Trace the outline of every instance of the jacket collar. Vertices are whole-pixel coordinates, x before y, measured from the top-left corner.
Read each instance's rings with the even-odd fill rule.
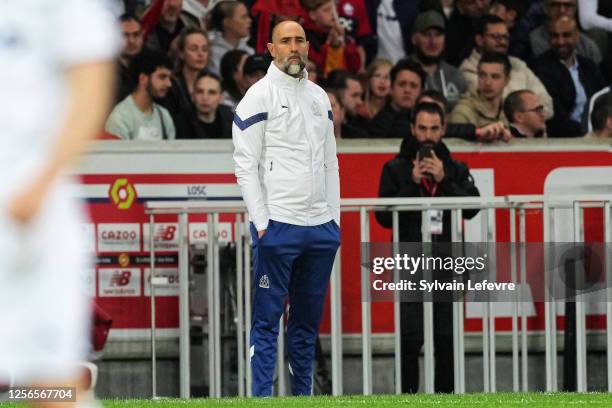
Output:
[[[308,74],[305,68],[302,71],[302,76],[299,78],[295,78],[287,74],[282,71],[276,66],[272,61],[268,69],[267,74],[272,82],[276,85],[285,88],[295,88],[299,86],[305,86],[308,80]]]
[[[513,136],[517,138],[527,138],[528,136],[516,125],[512,123],[510,123],[509,126],[509,128]]]
[[[519,138],[537,138],[542,137],[544,136],[543,131],[539,131],[534,134],[533,136],[529,136],[515,124],[510,123],[509,126],[511,132],[514,137]]]

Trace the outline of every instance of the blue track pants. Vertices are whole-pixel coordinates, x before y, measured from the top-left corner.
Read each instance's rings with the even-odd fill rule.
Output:
[[[279,321],[284,309],[285,302],[288,296],[290,306],[287,327],[287,348],[289,365],[292,376],[292,395],[312,395],[312,375],[316,338],[320,322],[331,271],[340,238],[338,225],[333,221],[315,226],[299,226],[270,220],[266,233],[260,240],[252,223],[254,277],[252,325],[250,335],[250,360],[252,371],[252,392],[254,396],[270,396],[272,392],[273,378],[276,360]]]

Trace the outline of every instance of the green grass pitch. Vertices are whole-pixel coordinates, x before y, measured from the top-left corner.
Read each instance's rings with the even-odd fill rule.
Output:
[[[425,407],[440,408],[451,407],[455,408],[470,407],[544,407],[549,408],[583,406],[594,407],[612,407],[612,394],[602,393],[537,393],[503,393],[451,395],[434,394],[400,395],[344,396],[334,397],[326,396],[271,398],[257,398],[253,399],[239,398],[205,399],[195,399],[187,400],[162,398],[154,400],[143,399],[121,400],[102,400],[103,408],[151,408],[182,407],[186,408],[209,407],[225,407],[240,408],[244,407],[301,408],[332,407],[361,407],[365,408],[392,407]],[[5,403],[0,406],[5,407],[21,407],[21,404]]]
[[[238,398],[182,400],[173,399],[152,401],[148,400],[104,400],[104,408],[134,407],[139,408],[193,407],[267,407],[290,408],[341,407],[362,407],[366,408],[389,407],[457,407],[540,407],[555,408],[567,405],[573,406],[582,405],[593,407],[612,407],[612,394],[598,393],[579,394],[575,393],[556,393],[552,394],[538,393],[502,393],[481,394],[447,395],[427,395],[423,394],[411,395],[400,395],[346,396],[334,397],[326,396],[247,399]]]

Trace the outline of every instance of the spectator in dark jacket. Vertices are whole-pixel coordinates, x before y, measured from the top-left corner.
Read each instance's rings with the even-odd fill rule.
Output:
[[[409,127],[413,108],[424,86],[426,74],[418,63],[410,59],[402,59],[392,68],[390,73],[391,79],[391,97],[389,102],[385,106],[373,119],[370,128],[370,133],[371,137],[384,138],[405,138],[410,132]]]
[[[490,13],[497,16],[503,20],[507,27],[510,35],[510,42],[508,50],[508,54],[525,60],[528,55],[519,55],[521,47],[520,43],[521,39],[521,30],[519,26],[519,22],[522,16],[526,11],[528,4],[521,0],[494,0],[491,4]]]
[[[399,154],[385,164],[381,175],[379,193],[379,197],[424,197],[479,196],[478,190],[475,186],[469,170],[465,164],[452,159],[450,152],[442,140],[445,130],[446,120],[444,112],[437,104],[425,102],[418,104],[415,108],[414,122],[410,125],[412,135],[402,140]],[[405,212],[400,214],[399,221],[399,239],[403,242],[421,242],[421,212]],[[436,164],[429,166],[417,161],[417,153],[422,145],[427,145],[433,149]],[[451,241],[450,230],[450,214],[444,213],[442,233],[438,236],[434,234],[432,241],[447,242]],[[381,225],[388,228],[392,227],[391,212],[376,212],[376,218]],[[471,218],[476,215],[477,211],[464,211],[464,216]],[[430,132],[421,131],[422,126],[428,128]],[[431,189],[434,185],[438,187],[435,192]],[[426,173],[429,179],[424,176]]]
[[[380,180],[379,197],[433,197],[480,196],[466,165],[453,159],[448,149],[441,140],[444,134],[445,124],[444,113],[436,103],[421,103],[414,108],[414,122],[411,127],[414,136],[403,140],[399,154],[384,165]],[[423,304],[414,302],[402,302],[400,306],[401,332],[401,347],[402,393],[416,393],[419,385],[419,355],[423,340]],[[454,392],[452,315],[452,303],[434,303],[435,392]],[[400,212],[399,219],[399,238],[401,242],[422,242],[421,225],[421,212]],[[431,239],[435,242],[451,242],[451,218],[450,211],[430,212],[432,232]],[[389,229],[392,225],[391,212],[376,212],[376,218],[380,224]],[[420,158],[417,154],[422,147],[430,147],[433,152],[430,158]],[[466,210],[462,213],[464,218],[473,218],[479,210]]]
[[[129,64],[134,57],[142,51],[144,40],[141,22],[138,18],[130,14],[124,14],[119,19],[121,32],[124,40],[122,49],[119,57],[116,94],[115,95],[115,101],[118,103],[130,94],[135,85],[130,75]]]
[[[508,121],[513,137],[520,138],[530,138],[545,137],[546,124],[545,121],[545,109],[537,95],[530,90],[526,89],[510,93],[506,98],[504,102],[504,112]]]
[[[549,137],[575,137],[583,135],[587,132],[587,115],[589,98],[604,85],[600,72],[594,62],[577,54],[576,49],[579,33],[575,19],[567,16],[561,16],[548,22],[547,28],[551,41],[551,49],[535,59],[533,63],[533,70],[545,85],[554,102],[554,117],[547,122],[547,133]]]
[[[236,107],[246,92],[248,85],[245,79],[244,80],[243,69],[248,55],[246,51],[238,49],[226,52],[221,61],[221,75],[223,83],[223,89],[225,90],[223,104],[230,107],[234,111]]]
[[[192,100],[191,96],[194,90],[193,87],[199,72],[207,67],[209,54],[209,42],[206,33],[198,28],[186,28],[180,34],[177,41],[177,58],[175,74],[172,87],[167,96],[161,103],[171,114],[175,120],[181,112],[188,110],[193,110]]]
[[[552,47],[551,39],[548,33],[548,28],[549,22],[562,16],[566,16],[573,19],[577,18],[577,4],[576,0],[543,0],[543,8],[545,15],[545,21],[538,27],[533,30],[529,35],[530,47],[533,57],[537,57]],[[602,53],[594,40],[578,31],[577,39],[575,47],[577,53],[583,57],[589,58],[597,64],[601,63],[602,59]]]
[[[368,138],[367,129],[371,121],[358,115],[358,107],[363,104],[363,89],[357,76],[345,70],[336,70],[331,72],[327,80],[327,87],[336,90],[340,98],[340,102],[345,111],[345,116],[342,128],[342,138]]]
[[[220,104],[223,98],[223,92],[220,77],[213,73],[202,71],[198,75],[193,88],[192,100],[195,110],[185,110],[181,112],[176,121],[177,133],[177,139],[199,139],[220,138],[231,139],[232,135],[231,131],[233,118],[233,114],[230,108]]]

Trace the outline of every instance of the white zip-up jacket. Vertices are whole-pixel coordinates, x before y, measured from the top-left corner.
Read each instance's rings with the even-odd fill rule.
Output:
[[[320,225],[333,219],[339,226],[340,218],[340,194],[338,164],[330,103],[327,94],[317,85],[309,81],[305,69],[301,78],[294,78],[283,72],[272,62],[266,76],[252,86],[238,105],[234,116],[233,133],[235,172],[251,219],[257,230],[266,229],[270,219],[295,225],[306,226]]]

